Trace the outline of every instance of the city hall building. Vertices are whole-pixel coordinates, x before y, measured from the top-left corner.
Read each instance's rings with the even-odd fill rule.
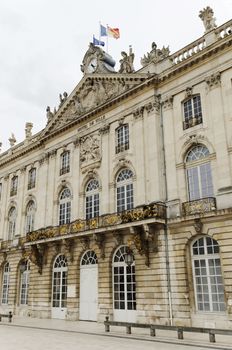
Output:
[[[217,27],[212,9],[208,7],[202,10],[199,16],[203,22],[203,36],[171,55],[168,47],[159,48],[153,43],[150,51],[141,58],[141,68],[135,72],[133,65],[134,55],[131,48],[122,54],[120,69],[116,72],[114,59],[99,47],[90,44],[81,66],[83,77],[71,93],[60,94],[60,103],[56,109],[47,108],[47,124],[41,132],[33,135],[31,122],[26,124],[24,141],[18,144],[12,134],[9,149],[0,155],[0,312],[32,317],[103,321],[107,315],[113,320],[147,323],[232,328],[232,59],[232,20]]]

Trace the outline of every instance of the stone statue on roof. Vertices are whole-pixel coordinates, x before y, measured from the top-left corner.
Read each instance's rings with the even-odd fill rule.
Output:
[[[150,52],[142,58],[141,59],[141,64],[143,67],[149,64],[150,63],[156,63],[164,59],[169,56],[170,53],[169,46],[165,48],[163,45],[162,49],[157,49],[157,46],[155,42],[152,43],[152,48]]]
[[[120,66],[119,73],[130,73],[134,72],[134,68],[133,64],[134,58],[134,53],[132,52],[132,48],[130,45],[129,51],[129,55],[125,52],[123,51],[121,52],[122,58],[119,62],[120,62]]]
[[[200,11],[199,16],[203,22],[205,29],[206,33],[207,32],[215,28],[216,26],[215,20],[216,20],[213,16],[214,14],[213,9],[211,7],[207,6],[207,7]]]

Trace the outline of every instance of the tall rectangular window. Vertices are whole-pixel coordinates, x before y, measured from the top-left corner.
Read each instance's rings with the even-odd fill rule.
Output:
[[[36,179],[36,168],[33,168],[29,171],[28,176],[28,190],[33,188],[35,187]]]
[[[68,151],[66,151],[61,154],[61,162],[60,171],[60,175],[62,175],[66,173],[70,172],[70,152]]]
[[[202,123],[202,112],[200,95],[196,95],[183,102],[183,111],[184,115],[183,128],[186,129]]]
[[[129,149],[129,128],[128,124],[125,124],[116,129],[116,154]]]
[[[10,196],[13,196],[17,194],[18,184],[18,176],[14,176],[11,181]]]

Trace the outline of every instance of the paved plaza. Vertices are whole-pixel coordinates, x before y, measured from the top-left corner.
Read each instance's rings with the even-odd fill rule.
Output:
[[[131,349],[135,350],[140,349],[147,350],[151,349],[168,350],[173,350],[177,349],[184,350],[199,349],[197,350],[210,349],[232,349],[232,337],[217,336],[217,343],[210,344],[206,335],[201,335],[185,334],[185,340],[177,340],[175,332],[161,331],[155,338],[150,337],[147,330],[137,329],[130,335],[125,335],[125,329],[118,327],[112,328],[110,333],[105,333],[103,324],[92,322],[78,322],[55,320],[47,320],[27,318],[14,318],[13,323],[0,322],[0,350],[57,350],[61,349],[70,350],[101,350],[107,348],[107,350],[127,350]]]

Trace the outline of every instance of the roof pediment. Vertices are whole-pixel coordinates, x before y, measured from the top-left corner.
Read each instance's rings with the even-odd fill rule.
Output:
[[[52,113],[49,108],[47,111],[47,116],[48,122],[41,136],[47,135],[56,131],[69,123],[81,118],[90,112],[95,110],[113,100],[134,88],[136,86],[144,82],[148,75],[139,73],[123,74],[117,73],[109,74],[99,74],[95,73],[93,74],[86,74],[79,83],[70,95],[65,97],[59,107],[58,111]]]

